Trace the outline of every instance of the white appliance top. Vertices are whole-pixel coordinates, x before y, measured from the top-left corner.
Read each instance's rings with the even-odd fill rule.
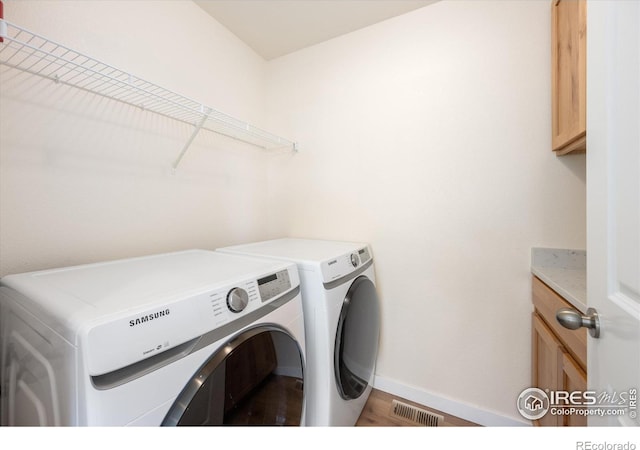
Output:
[[[270,256],[297,262],[318,263],[335,258],[337,256],[356,251],[368,245],[360,243],[293,238],[278,239],[241,245],[228,247],[219,250],[227,250],[242,253],[265,256]]]
[[[276,258],[294,262],[301,268],[307,270],[320,270],[325,284],[347,275],[372,259],[370,248],[366,243],[290,238],[278,239],[223,248],[218,251],[245,255]]]
[[[72,344],[78,345],[81,340],[87,340],[86,348],[93,350],[88,362],[93,375],[102,373],[137,361],[159,345],[163,351],[247,314],[299,286],[299,280],[295,264],[284,261],[248,257],[201,250],[178,252],[6,276],[1,279],[2,286],[10,288],[19,295],[8,293],[20,304],[54,329]],[[234,287],[239,287],[249,292],[249,304],[242,313],[230,312],[226,304],[227,293]]]

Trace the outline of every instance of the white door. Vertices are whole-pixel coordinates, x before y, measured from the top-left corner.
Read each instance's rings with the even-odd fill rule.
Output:
[[[588,338],[588,380],[589,390],[612,395],[610,403],[623,404],[621,416],[589,417],[588,425],[640,425],[638,397],[640,386],[640,1],[589,1],[587,11],[587,140],[587,258],[588,304],[598,311],[601,329],[600,338]]]

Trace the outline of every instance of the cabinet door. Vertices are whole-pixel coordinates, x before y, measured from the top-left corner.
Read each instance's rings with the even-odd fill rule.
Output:
[[[552,4],[552,108],[552,149],[560,154],[586,149],[586,0],[554,0]]]
[[[571,356],[563,350],[559,362],[561,365],[559,374],[560,384],[560,389],[565,391],[572,392],[579,391],[583,392],[587,390],[587,377],[585,373]],[[573,414],[560,417],[561,426],[587,426],[587,417]]]
[[[559,386],[559,381],[558,377],[561,372],[559,365],[560,360],[558,356],[562,354],[562,346],[552,332],[540,318],[534,312],[532,326],[532,386],[545,390],[557,390]],[[555,426],[560,425],[560,421],[559,417],[551,414],[547,414],[540,419],[533,422],[538,426]]]
[[[562,308],[567,308],[576,309],[562,298],[553,290],[536,277],[534,276],[532,280],[532,300],[537,314],[541,318],[564,347],[583,368],[587,368],[587,331],[584,327],[576,330],[570,330],[560,325],[556,318],[557,311]]]

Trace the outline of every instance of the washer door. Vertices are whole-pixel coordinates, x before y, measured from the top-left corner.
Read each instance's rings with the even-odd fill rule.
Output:
[[[303,358],[299,345],[288,332],[274,325],[256,327],[243,332],[216,351],[193,377],[180,394],[164,419],[162,426],[227,425],[300,425],[303,406]]]
[[[379,302],[375,287],[371,280],[365,276],[358,276],[350,287],[344,300],[339,319],[337,330],[334,357],[334,363],[336,382],[340,394],[343,399],[357,399],[365,390],[373,374],[378,347],[379,329]]]

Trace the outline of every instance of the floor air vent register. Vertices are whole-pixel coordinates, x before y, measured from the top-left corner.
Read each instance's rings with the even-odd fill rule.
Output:
[[[408,421],[409,421],[417,425],[431,427],[442,426],[444,421],[444,417],[429,411],[395,400],[392,401],[390,416]]]

